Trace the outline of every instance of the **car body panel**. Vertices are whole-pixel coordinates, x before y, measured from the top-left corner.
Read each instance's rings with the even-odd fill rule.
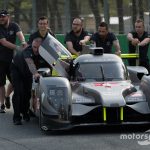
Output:
[[[149,96],[150,82],[150,78],[146,69],[142,67],[126,67],[123,62],[121,58],[116,55],[112,54],[99,54],[94,55],[94,53],[81,55],[75,59],[70,67],[70,71],[69,73],[61,62],[59,54],[55,51],[55,47],[51,46],[51,39],[56,44],[60,44],[54,39],[50,36],[42,43],[40,50],[40,55],[55,69],[59,72],[59,76],[55,77],[51,76],[41,77],[40,80],[35,89],[38,98],[40,102],[40,106],[35,109],[35,113],[39,116],[40,120],[40,127],[44,130],[60,130],[69,129],[73,127],[79,126],[92,125],[90,126],[99,125],[110,125],[137,124],[150,123],[150,100]],[[63,53],[71,60],[70,53],[66,52],[67,50],[63,48]]]

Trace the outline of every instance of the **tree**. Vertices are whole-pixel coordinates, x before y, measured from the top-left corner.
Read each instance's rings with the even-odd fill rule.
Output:
[[[139,18],[143,19],[144,21],[144,15],[143,4],[143,0],[138,0],[139,12]]]
[[[70,18],[72,23],[73,19],[80,16],[80,14],[79,10],[77,6],[77,0],[70,0]]]
[[[18,23],[20,22],[20,12],[21,0],[14,0],[14,5],[15,3],[14,8],[14,17],[15,15],[14,21]]]
[[[21,2],[21,0],[12,0],[14,1],[10,1],[8,4],[12,7],[14,11],[13,10],[14,14],[14,21],[18,23],[19,25],[20,19],[21,10],[20,12]]]
[[[124,26],[123,13],[123,0],[116,0],[117,6],[117,12],[119,20],[119,33],[122,34],[124,33]]]
[[[37,18],[41,17],[42,16],[47,16],[47,15],[48,10],[47,12],[48,7],[47,9],[48,4],[48,0],[44,0],[42,3],[41,0],[36,0],[36,9],[37,13],[36,11]]]
[[[51,0],[53,1],[48,1],[48,6],[49,10],[48,8],[50,15],[50,26],[55,33],[56,21],[57,21],[58,31],[62,31],[62,22],[61,17],[58,6],[59,2],[58,4],[58,0]],[[56,18],[57,20],[54,19]]]
[[[136,20],[136,19],[137,15],[136,17],[137,11],[137,6],[136,8],[137,4],[136,6],[136,0],[132,0],[132,24],[134,29],[134,24]]]
[[[92,12],[94,14],[96,26],[96,30],[98,28],[99,24],[100,23],[102,19],[101,18],[98,6],[98,2],[100,1],[97,0],[89,0],[89,4]]]

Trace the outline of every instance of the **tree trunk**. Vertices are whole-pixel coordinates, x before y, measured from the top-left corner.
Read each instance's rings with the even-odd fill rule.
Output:
[[[37,13],[36,11],[37,19],[42,16],[47,16],[47,10],[48,2],[49,1],[45,0],[41,3],[41,0],[36,0],[36,9]]]
[[[117,10],[119,21],[119,34],[123,34],[124,32],[124,26],[123,13],[123,0],[116,0],[117,6]]]
[[[49,22],[50,28],[53,30],[51,31],[55,33],[55,11],[53,11],[53,7],[52,2],[51,4],[49,0],[48,5],[49,10],[48,8],[49,14]]]
[[[50,27],[54,33],[56,29],[56,24],[58,28],[57,29],[58,32],[61,32],[62,30],[62,22],[61,17],[58,6],[58,0],[51,0],[53,1],[49,1],[48,4],[49,11],[50,17]],[[57,24],[56,22],[57,20]]]
[[[55,11],[55,16],[57,17],[57,21],[58,31],[61,32],[62,30],[62,22],[60,13],[58,7],[58,0],[53,0],[53,3],[54,7],[53,11]]]
[[[96,26],[96,29],[98,29],[98,27],[101,21],[101,18],[98,6],[98,0],[89,0],[89,4],[92,12],[94,14]]]
[[[139,12],[139,18],[143,19],[144,21],[144,15],[143,4],[143,0],[138,0]]]
[[[136,6],[136,0],[132,0],[132,24],[134,29],[134,25],[136,20],[137,14],[136,16],[137,12],[137,6],[136,8],[137,4]]]
[[[21,11],[20,13],[21,0],[14,0],[14,5],[15,3],[14,8],[14,21],[18,23],[19,25],[20,19],[20,15]]]
[[[79,17],[80,11],[79,13],[79,9],[78,9],[76,0],[70,0],[70,16],[71,22],[72,22],[74,18]]]

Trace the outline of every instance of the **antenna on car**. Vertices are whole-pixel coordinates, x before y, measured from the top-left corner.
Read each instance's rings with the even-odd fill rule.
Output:
[[[94,55],[103,55],[104,51],[105,50],[101,47],[91,47],[90,49],[90,53]]]

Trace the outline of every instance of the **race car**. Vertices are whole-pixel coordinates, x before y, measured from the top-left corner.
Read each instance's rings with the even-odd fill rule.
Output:
[[[91,49],[90,53],[82,55],[73,60],[71,54],[55,38],[50,35],[49,34],[40,47],[40,55],[58,72],[57,76],[50,75],[50,70],[47,68],[40,69],[41,77],[35,88],[34,110],[35,114],[39,117],[39,124],[41,129],[46,131],[49,130],[64,130],[79,126],[89,126],[112,125],[141,124],[150,124],[150,77],[147,70],[143,67],[138,66],[126,67],[119,56],[112,54],[104,54],[102,48],[95,48]],[[65,62],[61,60],[61,56],[65,57]]]

